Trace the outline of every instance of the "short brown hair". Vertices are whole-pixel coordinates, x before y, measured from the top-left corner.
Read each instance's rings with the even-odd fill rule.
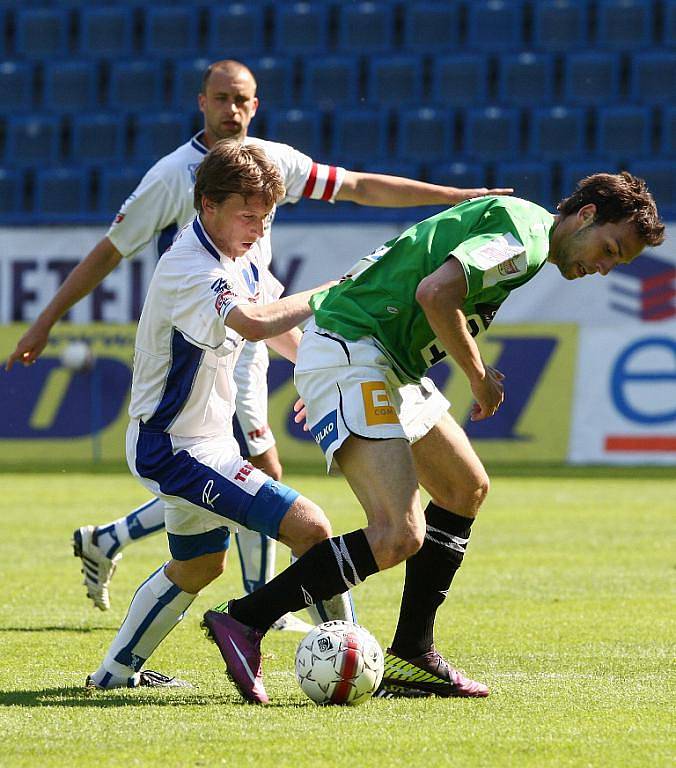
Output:
[[[243,72],[249,75],[253,82],[255,91],[257,84],[254,76],[250,69],[244,64],[236,60],[231,60],[227,59],[213,62],[208,65],[202,76],[201,93],[206,95],[206,88],[212,73],[216,70],[223,70],[233,77]]]
[[[285,195],[285,186],[281,175],[276,165],[269,160],[262,149],[254,145],[245,146],[234,140],[224,139],[215,143],[197,169],[194,188],[194,206],[198,212],[202,212],[202,196],[218,204],[231,195],[238,194],[245,198],[256,195],[261,195],[267,205],[274,204]]]
[[[660,220],[655,201],[644,180],[625,171],[618,174],[598,173],[586,177],[579,181],[573,194],[562,200],[556,208],[564,217],[575,213],[588,204],[595,204],[597,211],[594,223],[599,225],[627,220],[632,222],[639,237],[646,245],[655,246],[660,245],[665,239],[665,226]]]

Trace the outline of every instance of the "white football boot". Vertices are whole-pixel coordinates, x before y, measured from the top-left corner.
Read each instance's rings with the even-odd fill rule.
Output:
[[[81,571],[84,575],[83,583],[86,587],[88,598],[92,600],[95,607],[103,611],[110,609],[109,584],[115,571],[117,562],[121,559],[122,554],[118,554],[112,558],[107,557],[93,540],[95,526],[89,525],[75,530],[73,534],[73,555],[81,559],[82,565]]]
[[[286,613],[271,625],[270,629],[280,631],[285,631],[296,632],[306,634],[312,630],[314,626],[306,622],[292,613]]]

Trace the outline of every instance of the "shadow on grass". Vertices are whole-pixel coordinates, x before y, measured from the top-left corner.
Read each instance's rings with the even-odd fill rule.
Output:
[[[19,632],[27,633],[46,632],[89,633],[103,631],[114,631],[116,627],[110,626],[51,626],[29,627],[24,626],[18,627],[0,627],[0,633]]]

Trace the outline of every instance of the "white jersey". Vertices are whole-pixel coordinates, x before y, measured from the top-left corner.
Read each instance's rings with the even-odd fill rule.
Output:
[[[151,281],[136,335],[133,378],[129,416],[141,421],[146,430],[168,433],[178,437],[198,438],[231,435],[236,389],[233,377],[235,363],[243,344],[243,338],[223,323],[227,315],[237,305],[269,301],[268,292],[276,290],[276,282],[263,263],[262,251],[255,244],[245,256],[232,260],[220,252],[202,227],[198,218],[181,230],[174,243],[160,260]]]

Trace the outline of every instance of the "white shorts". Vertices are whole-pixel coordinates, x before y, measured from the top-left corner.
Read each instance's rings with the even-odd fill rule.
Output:
[[[425,436],[449,409],[450,404],[429,378],[423,378],[419,384],[403,384],[396,375],[390,362],[370,336],[352,342],[333,332],[318,328],[312,319],[305,330],[299,349],[295,372],[295,385],[306,406],[307,422],[315,440],[324,452],[329,470],[335,452],[350,434],[370,439],[404,438],[413,443]]]
[[[267,375],[269,360],[266,343],[262,342],[246,342],[235,367],[234,376],[237,385],[236,408],[236,421],[241,432],[238,436],[239,450],[248,457],[257,457],[275,445],[275,437],[268,423],[268,392]]]

